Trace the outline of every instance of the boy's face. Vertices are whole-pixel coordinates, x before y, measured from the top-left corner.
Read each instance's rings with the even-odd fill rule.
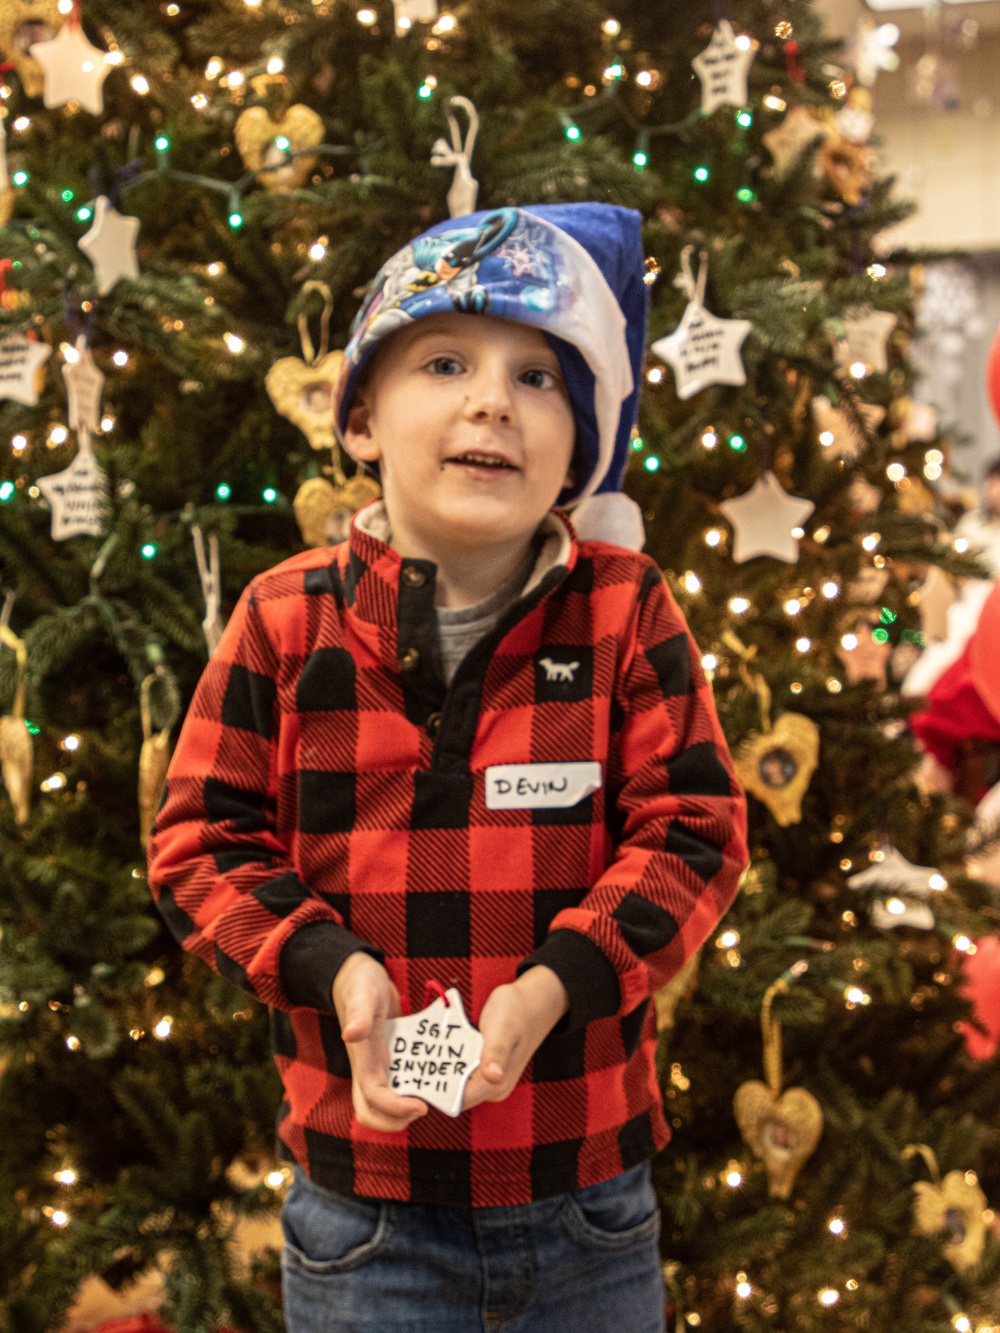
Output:
[[[344,441],[353,457],[378,464],[394,538],[407,536],[427,546],[476,546],[522,540],[531,534],[570,479],[569,472],[575,440],[575,421],[555,353],[539,331],[499,318],[454,312],[429,316],[392,336],[377,352],[366,385],[359,389],[350,413]]]

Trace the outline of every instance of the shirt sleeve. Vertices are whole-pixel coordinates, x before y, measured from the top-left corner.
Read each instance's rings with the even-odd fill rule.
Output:
[[[609,825],[617,830],[615,858],[577,907],[560,911],[540,947],[519,965],[518,974],[537,964],[547,965],[559,976],[569,994],[570,1008],[559,1029],[568,1031],[600,1017],[628,1014],[672,978],[709,935],[733,901],[748,858],[746,806],[694,640],[659,571],[651,565],[640,587],[637,607],[623,649],[612,707],[612,745],[606,777]]]
[[[348,955],[361,949],[382,962],[382,952],[351,934],[336,911],[297,877],[286,842],[276,825],[279,654],[270,639],[251,583],[241,599],[197,687],[168,771],[165,796],[149,846],[149,885],[159,910],[179,944],[267,1005],[286,1010],[303,1006],[334,1013],[331,986]]]

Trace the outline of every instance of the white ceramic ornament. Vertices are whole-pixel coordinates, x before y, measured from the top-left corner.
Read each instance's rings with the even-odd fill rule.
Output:
[[[842,408],[833,406],[826,395],[816,395],[812,401],[813,415],[824,457],[831,459],[841,457],[852,459],[858,456],[867,446],[867,441],[858,429],[852,417]],[[858,409],[869,433],[874,433],[886,415],[885,409],[877,405],[858,402]]]
[[[808,108],[802,105],[794,105],[788,111],[780,125],[764,134],[761,139],[773,157],[773,173],[776,179],[781,180],[789,173],[810,146],[818,144],[824,135],[824,128]]]
[[[451,217],[465,216],[475,211],[479,185],[471,171],[471,158],[479,126],[479,117],[474,105],[467,97],[455,96],[449,99],[447,116],[451,137],[451,146],[442,137],[434,142],[431,152],[431,164],[440,167],[454,166],[455,170],[453,182],[447,197]],[[449,108],[460,108],[466,112],[469,124],[464,143],[457,120]]]
[[[395,12],[395,21],[397,36],[409,31],[414,22],[435,22],[439,15],[438,0],[393,0]]]
[[[876,862],[868,869],[851,876],[847,881],[848,887],[856,890],[878,888],[895,892],[886,900],[875,899],[871,904],[869,914],[873,925],[880,929],[891,929],[906,926],[930,931],[935,925],[935,915],[926,900],[936,892],[943,892],[947,887],[947,882],[936,868],[914,865],[906,860],[896,848],[890,846],[883,850],[882,860]]]
[[[120,278],[136,279],[140,274],[136,253],[136,243],[140,225],[139,218],[123,215],[114,208],[107,197],[102,195],[96,199],[93,225],[79,241],[79,246],[94,266],[99,295],[107,295]]]
[[[875,927],[882,930],[899,928],[904,926],[924,930],[933,930],[936,923],[932,910],[924,903],[907,901],[897,897],[886,901],[876,900],[872,902],[869,913],[869,918]]]
[[[85,338],[82,334],[74,344],[78,359],[65,363],[62,371],[68,394],[68,417],[70,427],[75,430],[83,428],[93,433],[99,433],[101,418],[101,401],[105,376],[97,367]]]
[[[0,399],[10,399],[29,406],[37,404],[41,377],[39,372],[51,354],[51,348],[45,343],[28,338],[22,334],[14,334],[0,340]]]
[[[213,654],[225,629],[225,624],[221,612],[221,571],[218,536],[214,533],[210,535],[207,558],[203,534],[199,524],[191,527],[205,608],[205,615],[202,622],[209,658]]]
[[[84,34],[77,19],[72,14],[52,40],[36,43],[30,47],[30,55],[41,66],[44,76],[44,103],[47,108],[57,108],[73,101],[92,114],[99,115],[104,111],[102,85],[112,67],[106,61],[107,53],[92,45]]]
[[[712,384],[741,386],[747,381],[740,355],[740,349],[752,326],[751,321],[720,319],[708,312],[703,305],[707,274],[707,254],[701,253],[699,271],[695,278],[691,263],[692,246],[686,246],[681,256],[681,272],[674,282],[688,295],[688,304],[676,331],[652,343],[651,351],[673,368],[678,397],[684,401]]]
[[[746,36],[737,37],[728,19],[722,19],[717,26],[708,47],[692,61],[692,66],[702,83],[702,112],[706,117],[722,106],[745,107],[748,101],[747,76],[755,54],[755,44]]]
[[[60,541],[79,535],[99,536],[103,531],[103,509],[108,490],[107,476],[96,460],[88,432],[81,428],[77,455],[66,469],[56,474],[38,478],[37,485],[50,506],[52,514],[51,535],[53,540]]]
[[[750,490],[740,497],[722,502],[719,507],[734,529],[733,561],[742,563],[758,555],[768,555],[788,563],[795,563],[799,556],[799,541],[791,534],[814,512],[814,502],[789,495],[769,469],[758,480]]]
[[[836,358],[839,366],[846,368],[859,362],[872,371],[883,374],[888,368],[887,353],[887,342],[898,321],[895,314],[861,307],[846,311],[843,317],[844,337],[837,345]]]
[[[481,1033],[470,1023],[464,1011],[459,990],[451,988],[426,1008],[416,1014],[386,1021],[386,1033],[389,1055],[389,1086],[401,1095],[418,1097],[454,1119],[460,1114],[466,1085],[470,1076],[479,1065],[484,1040]]]

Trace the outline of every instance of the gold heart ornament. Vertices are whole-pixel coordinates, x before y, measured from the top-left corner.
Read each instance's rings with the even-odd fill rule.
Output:
[[[752,735],[740,746],[734,758],[735,771],[745,789],[764,803],[780,826],[784,827],[801,822],[802,800],[818,763],[820,734],[817,725],[804,715],[788,712],[780,717],[774,727]]]
[[[682,1001],[691,997],[697,988],[701,950],[699,948],[687,961],[676,975],[669,982],[654,993],[657,1033],[674,1027],[676,1011]]]
[[[277,411],[295,424],[306,436],[314,450],[331,449],[335,446],[333,414],[333,396],[344,353],[334,350],[310,363],[293,356],[281,358],[268,371],[265,382],[267,391]]]
[[[790,1195],[801,1168],[812,1155],[822,1135],[824,1124],[823,1112],[816,1098],[804,1088],[792,1088],[777,1097],[768,1085],[758,1080],[745,1082],[737,1090],[733,1101],[734,1114],[742,1136],[756,1157],[763,1163],[768,1179],[770,1197],[786,1200]]]
[[[918,1154],[925,1159],[934,1181],[919,1181],[914,1184],[913,1221],[914,1231],[919,1235],[943,1237],[942,1254],[958,1272],[962,1272],[977,1266],[981,1260],[993,1215],[974,1172],[951,1171],[941,1178],[935,1155],[926,1144],[907,1145],[903,1153],[903,1159]]]
[[[236,146],[246,167],[259,173],[258,180],[267,190],[286,192],[303,186],[309,180],[317,160],[315,155],[289,156],[321,144],[325,134],[324,122],[317,112],[304,104],[298,103],[291,106],[280,120],[275,121],[263,106],[249,107],[240,114],[233,129]]]
[[[27,96],[40,97],[44,89],[44,76],[41,67],[29,53],[32,45],[53,39],[63,23],[64,17],[60,12],[57,0],[4,0],[0,7],[0,50],[14,64]]]
[[[293,505],[303,540],[309,547],[321,547],[347,540],[352,517],[361,507],[380,496],[381,490],[373,478],[360,474],[345,480],[341,472],[339,484],[335,485],[323,477],[314,477],[303,483],[297,492]]]

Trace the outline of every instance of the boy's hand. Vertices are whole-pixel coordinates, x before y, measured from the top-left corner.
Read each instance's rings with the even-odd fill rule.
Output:
[[[369,955],[359,951],[350,955],[339,970],[333,986],[333,999],[351,1064],[353,1105],[358,1122],[364,1126],[388,1132],[399,1132],[428,1111],[427,1104],[413,1097],[402,1097],[390,1089],[388,1083],[388,1051],[385,1029],[386,1020],[401,1015],[398,992],[385,969]]]
[[[463,1111],[485,1101],[501,1102],[510,1095],[535,1051],[569,1007],[569,996],[557,975],[547,967],[537,964],[512,983],[499,986],[490,994],[481,1012],[479,1025],[484,1041],[480,1064],[469,1079],[463,1102]]]

